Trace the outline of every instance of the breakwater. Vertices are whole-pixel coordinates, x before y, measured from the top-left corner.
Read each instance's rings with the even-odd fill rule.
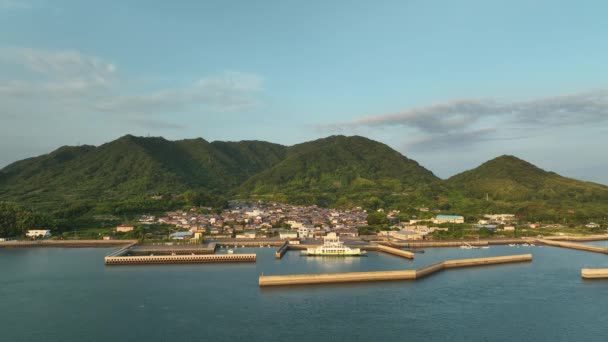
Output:
[[[256,254],[226,254],[224,255],[166,255],[144,256],[107,256],[103,259],[106,265],[124,265],[147,264],[176,264],[199,263],[216,263],[239,262],[256,262]]]
[[[494,257],[451,260],[448,260],[429,265],[415,270],[357,272],[334,273],[324,274],[304,274],[269,276],[259,276],[259,287],[272,286],[299,285],[306,285],[336,283],[361,282],[378,281],[411,280],[419,279],[440,271],[446,269],[509,263],[528,262],[532,260],[532,254],[515,255]]]
[[[551,246],[566,248],[598,253],[608,254],[608,249],[600,247],[588,245],[580,244],[569,242],[551,240],[543,239],[537,239],[536,241],[543,244]]]
[[[585,279],[608,279],[608,268],[593,268],[595,269],[588,268],[584,268],[582,269],[581,270],[581,277]]]
[[[0,242],[0,248],[18,248],[41,247],[52,247],[69,248],[92,247],[107,247],[129,245],[137,243],[137,240],[34,240],[32,241],[4,241]]]

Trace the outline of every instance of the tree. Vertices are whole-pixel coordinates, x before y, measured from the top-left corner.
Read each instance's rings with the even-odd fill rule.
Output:
[[[369,225],[377,225],[388,224],[388,222],[387,215],[381,212],[374,212],[369,214],[368,213],[367,220]]]

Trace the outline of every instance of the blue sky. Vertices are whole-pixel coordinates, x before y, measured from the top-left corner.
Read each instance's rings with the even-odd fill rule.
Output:
[[[126,134],[162,136],[171,139],[202,137],[210,141],[256,139],[290,145],[334,134],[362,135],[385,143],[445,178],[502,154],[513,154],[546,169],[572,177],[608,184],[608,51],[605,1],[182,1],[124,1],[0,0],[0,166],[24,158],[46,153],[62,145],[101,144]]]

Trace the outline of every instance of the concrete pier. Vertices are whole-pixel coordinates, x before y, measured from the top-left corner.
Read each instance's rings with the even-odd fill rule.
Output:
[[[608,279],[608,268],[598,269],[584,268],[582,269],[581,270],[581,277],[584,279]]]
[[[537,239],[536,241],[543,244],[551,246],[566,248],[598,253],[608,254],[608,249],[596,246],[587,245],[574,243],[570,242],[558,241],[543,239]]]
[[[108,256],[104,258],[105,265],[123,265],[146,264],[174,264],[197,263],[213,263],[236,262],[256,262],[256,254],[224,254],[220,255],[169,255],[147,256]]]
[[[379,244],[377,250],[386,253],[391,254],[405,258],[410,259],[414,259],[415,254],[411,252],[402,250],[397,248],[390,247],[385,245]]]
[[[362,272],[355,272],[324,274],[305,274],[270,276],[259,276],[259,287],[272,286],[297,285],[306,285],[336,283],[361,282],[378,281],[411,280],[419,279],[445,269],[508,263],[527,262],[532,260],[532,254],[524,254],[520,255],[516,255],[482,258],[465,259],[455,260],[448,260],[426,266],[416,270],[386,271]]]

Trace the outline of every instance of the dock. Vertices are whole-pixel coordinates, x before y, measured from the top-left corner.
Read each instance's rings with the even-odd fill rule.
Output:
[[[338,283],[364,282],[406,280],[416,280],[446,269],[499,264],[510,263],[528,262],[532,261],[532,254],[515,255],[481,258],[450,260],[443,261],[414,270],[381,271],[363,272],[330,273],[326,274],[302,274],[270,276],[259,276],[259,287],[275,286],[298,285],[308,285]]]
[[[608,279],[608,268],[585,268],[581,269],[581,277],[584,279]]]
[[[103,259],[106,265],[125,265],[148,264],[180,264],[213,263],[246,262],[256,262],[256,254],[223,254],[221,255],[165,255],[143,256],[107,256]]]

